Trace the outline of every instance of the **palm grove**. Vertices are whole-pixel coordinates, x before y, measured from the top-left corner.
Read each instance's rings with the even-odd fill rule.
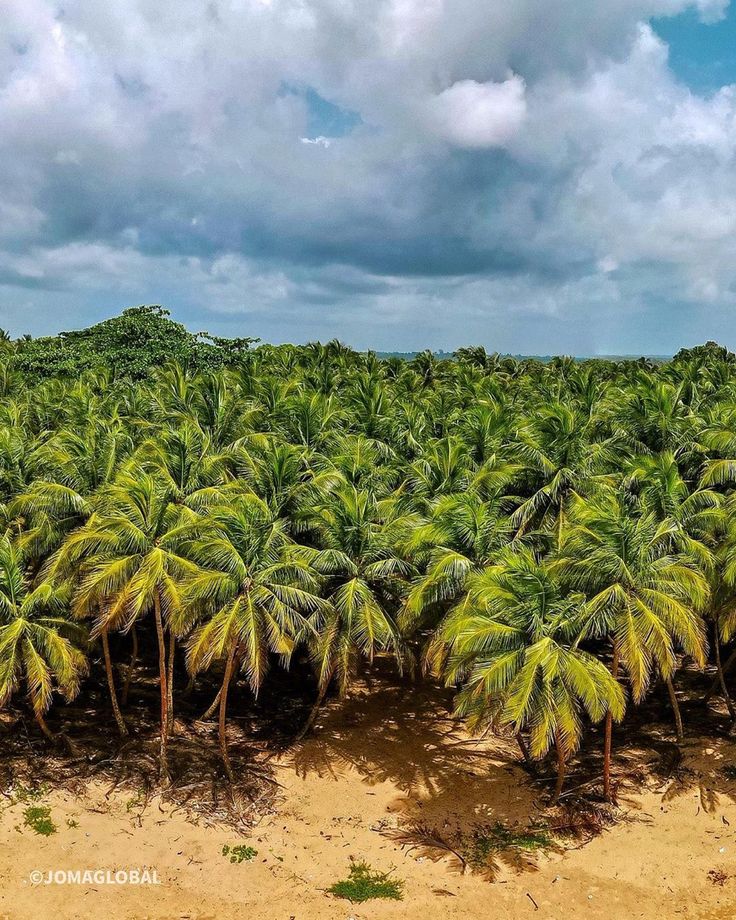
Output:
[[[685,669],[713,667],[715,690],[735,717],[728,691],[729,645],[736,623],[736,356],[710,342],[658,367],[646,361],[514,360],[467,347],[445,361],[423,352],[408,361],[352,351],[339,343],[273,346],[190,334],[158,308],[138,308],[83,332],[0,343],[0,705],[28,710],[51,743],[55,737],[50,707],[75,698],[99,661],[119,733],[136,732],[125,710],[142,637],[156,652],[160,710],[160,780],[165,784],[177,697],[186,681],[208,671],[220,685],[215,702],[223,769],[236,782],[226,743],[229,688],[239,678],[257,695],[271,667],[290,668],[297,651],[307,653],[314,678],[313,709],[301,732],[309,731],[326,697],[348,695],[362,662],[380,653],[402,671],[418,669],[456,689],[456,711],[474,731],[491,729],[515,737],[526,760],[552,759],[557,771],[555,798],[560,795],[569,763],[591,725],[599,725],[604,750],[602,795],[611,800],[614,728],[649,694],[661,694],[671,708],[673,732],[684,737],[677,688]]]

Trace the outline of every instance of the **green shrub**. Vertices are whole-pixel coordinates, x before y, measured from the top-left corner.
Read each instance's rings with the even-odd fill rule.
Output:
[[[526,830],[515,830],[497,822],[495,825],[475,830],[466,843],[467,860],[470,865],[477,868],[485,865],[490,857],[508,850],[519,850],[530,852],[549,849],[554,846],[554,841],[549,831],[543,828],[533,828]]]
[[[257,850],[250,846],[246,845],[239,845],[231,847],[225,844],[222,849],[222,855],[229,857],[230,863],[241,863],[244,861],[250,861],[257,856]]]
[[[51,818],[51,811],[49,807],[45,806],[28,806],[24,812],[24,821],[25,825],[33,829],[38,834],[45,836],[49,836],[56,832],[56,827]]]
[[[372,899],[384,899],[401,900],[403,896],[403,882],[391,877],[390,872],[386,873],[374,872],[369,864],[362,862],[353,862],[350,868],[348,879],[336,883],[327,890],[336,897],[346,899],[352,902],[362,902]]]

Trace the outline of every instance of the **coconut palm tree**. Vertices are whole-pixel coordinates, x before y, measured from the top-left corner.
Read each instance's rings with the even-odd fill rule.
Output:
[[[107,636],[111,630],[126,632],[148,614],[153,613],[158,646],[161,708],[160,767],[162,782],[168,783],[167,747],[171,724],[170,717],[172,698],[170,687],[172,672],[167,666],[165,634],[168,628],[170,639],[169,657],[173,656],[175,634],[180,622],[182,580],[196,571],[196,566],[178,553],[184,536],[191,538],[196,518],[195,513],[175,501],[176,495],[169,482],[141,471],[124,473],[105,493],[104,502],[86,524],[68,537],[50,568],[51,577],[74,571],[80,583],[72,605],[75,616],[92,620],[92,636]],[[110,662],[106,654],[106,665],[113,706],[117,709]]]
[[[590,616],[586,634],[608,638],[612,648],[611,674],[616,679],[621,665],[626,672],[635,702],[642,700],[656,668],[666,682],[677,723],[678,738],[682,736],[682,725],[672,680],[677,664],[677,652],[680,648],[700,665],[704,664],[706,647],[704,623],[700,613],[708,602],[709,590],[706,578],[691,557],[672,550],[672,538],[676,526],[669,521],[659,522],[653,511],[638,515],[628,512],[618,495],[611,490],[594,501],[578,502],[574,511],[574,522],[561,548],[561,557],[553,563],[560,577],[574,589],[587,593]],[[610,771],[612,722],[610,715],[606,717],[604,748],[604,796],[611,799]]]
[[[44,717],[51,704],[54,692],[59,692],[68,701],[79,693],[81,679],[87,674],[87,659],[81,647],[85,641],[84,631],[66,616],[71,593],[69,584],[56,587],[46,581],[34,586],[28,577],[19,548],[5,534],[0,537],[0,706],[4,706],[23,683],[26,687],[36,720],[44,735],[54,741]]]
[[[623,717],[625,705],[621,687],[602,662],[579,646],[589,615],[583,594],[563,591],[549,562],[540,562],[527,547],[502,551],[496,563],[471,576],[463,599],[452,609],[430,645],[430,662],[449,686],[459,686],[455,709],[475,730],[489,725],[498,728],[510,727],[517,736],[528,730],[531,757],[542,758],[552,746],[556,747],[557,779],[553,800],[557,801],[562,791],[567,761],[580,745],[584,714],[596,723],[608,715],[617,722]]]
[[[561,542],[562,536],[571,505],[580,496],[591,494],[615,468],[621,443],[615,436],[606,434],[598,418],[562,403],[552,402],[535,410],[519,427],[517,444],[513,448],[525,467],[526,497],[514,512],[511,519],[520,536],[532,527],[553,534],[557,545]]]
[[[512,543],[516,531],[504,510],[512,505],[513,500],[500,491],[495,497],[482,502],[474,492],[439,497],[433,504],[429,520],[419,522],[410,537],[407,548],[412,557],[421,562],[421,574],[416,578],[408,595],[402,614],[402,626],[412,628],[423,614],[433,611],[440,617],[466,593],[469,579],[492,563],[500,550]]]
[[[297,640],[310,630],[308,618],[322,608],[323,603],[316,593],[319,585],[307,562],[289,536],[284,522],[276,517],[265,502],[253,495],[245,495],[233,499],[231,503],[211,509],[205,525],[197,528],[195,539],[188,548],[188,556],[201,566],[185,587],[185,616],[199,623],[188,644],[188,662],[193,674],[208,668],[217,660],[225,663],[219,702],[219,738],[223,761],[229,778],[234,779],[227,748],[226,715],[229,686],[234,675],[240,671],[244,674],[253,693],[257,695],[268,669],[270,653],[278,654],[287,665]]]
[[[401,669],[405,649],[395,617],[415,570],[401,550],[418,520],[415,515],[400,514],[396,501],[390,498],[378,501],[374,495],[346,484],[331,492],[313,512],[309,523],[317,539],[319,549],[306,555],[315,571],[325,579],[323,592],[328,604],[312,619],[317,636],[310,644],[318,682],[318,697],[302,735],[313,725],[332,678],[336,678],[340,696],[346,696],[360,656],[371,660],[377,651],[391,651]]]
[[[83,426],[73,429],[63,427],[40,446],[37,453],[40,477],[14,499],[10,507],[10,514],[25,521],[20,539],[25,553],[31,559],[44,559],[58,548],[65,534],[79,526],[88,519],[103,488],[113,480],[122,462],[132,451],[133,441],[122,419],[115,414],[111,419],[104,418],[87,419]]]

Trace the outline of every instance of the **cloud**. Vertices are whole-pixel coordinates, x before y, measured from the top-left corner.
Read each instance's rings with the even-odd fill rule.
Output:
[[[473,80],[462,80],[456,82],[432,99],[429,105],[429,117],[438,134],[457,146],[475,148],[502,146],[519,131],[526,114],[525,83],[518,75],[513,75],[501,83],[490,82],[480,83]]]
[[[646,24],[649,18],[695,9],[709,22],[725,14],[726,0],[613,0],[585,5],[576,0],[344,0],[212,0],[124,0],[112,5],[74,0],[5,0],[0,25],[0,324],[16,331],[50,331],[141,301],[165,302],[196,326],[298,340],[336,335],[360,345],[451,347],[458,337],[525,351],[534,335],[563,350],[618,349],[643,336],[641,350],[661,352],[720,322],[714,336],[736,341],[733,294],[736,289],[736,101],[731,86],[705,98],[677,81],[668,66],[668,49]]]
[[[705,23],[712,23],[717,22],[725,18],[729,4],[729,0],[697,0],[696,5],[697,10],[701,19]]]

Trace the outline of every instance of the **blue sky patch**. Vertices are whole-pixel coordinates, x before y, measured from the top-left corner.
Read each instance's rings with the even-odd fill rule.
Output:
[[[652,25],[657,34],[669,44],[669,64],[678,79],[688,85],[695,92],[710,93],[727,84],[736,83],[736,10],[732,5],[723,19],[710,23],[702,22],[696,10],[690,10],[677,16],[652,20]]]
[[[280,95],[294,94],[302,97],[306,102],[308,111],[307,136],[311,138],[316,137],[334,138],[348,135],[356,127],[362,123],[360,115],[356,112],[342,108],[334,103],[324,98],[313,88],[309,86],[298,86],[284,83],[281,88]]]

